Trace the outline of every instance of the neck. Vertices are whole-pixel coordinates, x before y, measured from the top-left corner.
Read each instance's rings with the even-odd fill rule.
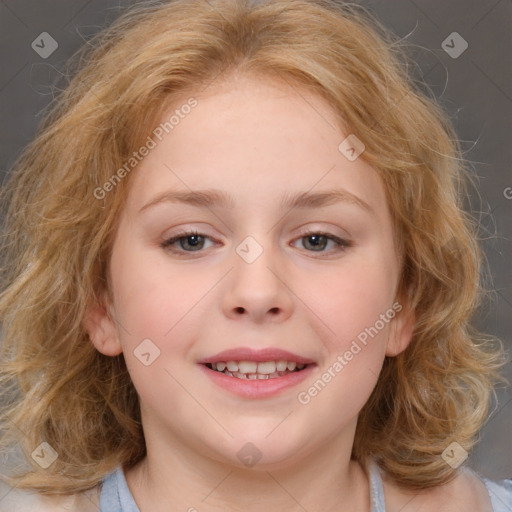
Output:
[[[262,466],[257,464],[250,468],[244,468],[206,456],[196,447],[189,447],[180,440],[170,440],[161,436],[146,440],[147,456],[134,467],[125,471],[126,479],[131,492],[141,512],[167,512],[171,511],[206,512],[267,512],[271,510],[303,511],[361,512],[370,510],[369,487],[368,480],[361,466],[350,458],[351,442],[347,445],[347,436],[352,438],[356,428],[352,425],[349,432],[343,432],[336,438],[300,457]]]

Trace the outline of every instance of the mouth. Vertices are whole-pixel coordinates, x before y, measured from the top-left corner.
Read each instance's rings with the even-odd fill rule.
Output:
[[[235,378],[245,380],[263,380],[274,379],[302,371],[309,365],[304,363],[299,363],[295,361],[278,360],[274,361],[258,361],[241,360],[239,361],[230,360],[226,361],[221,361],[210,363],[202,363],[209,369],[226,375]]]
[[[284,350],[271,347],[257,349],[245,346],[227,350],[197,361],[207,377],[217,386],[244,399],[267,399],[283,394],[302,383],[311,376],[317,366],[315,360]]]

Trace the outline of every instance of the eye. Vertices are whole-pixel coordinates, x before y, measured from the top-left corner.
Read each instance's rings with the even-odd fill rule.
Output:
[[[209,237],[196,231],[190,231],[188,232],[182,232],[171,238],[167,239],[161,243],[161,247],[176,253],[189,252],[197,252],[204,248],[205,242]],[[172,247],[178,242],[179,248]]]
[[[187,253],[198,252],[205,248],[206,239],[212,241],[210,237],[196,231],[183,231],[172,237],[165,240],[160,244],[162,248],[170,251],[179,255],[183,255]],[[311,252],[317,252],[321,253],[332,252],[324,250],[330,242],[335,246],[333,250],[336,252],[345,250],[353,244],[349,241],[338,237],[330,233],[318,231],[311,231],[302,234],[298,240],[302,240],[304,248]]]
[[[318,231],[312,231],[305,233],[297,240],[302,240],[304,248],[311,252],[329,252],[324,250],[330,241],[335,244],[334,251],[342,251],[351,246],[352,245],[350,241],[340,238],[330,233]]]

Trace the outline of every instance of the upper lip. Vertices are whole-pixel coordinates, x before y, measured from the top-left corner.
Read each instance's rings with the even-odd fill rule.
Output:
[[[296,362],[302,364],[311,364],[315,362],[312,359],[300,356],[291,352],[284,350],[270,347],[261,349],[255,349],[248,347],[239,347],[241,348],[228,349],[211,356],[202,359],[197,362],[201,364],[231,361],[252,361],[256,362],[275,361],[281,361]]]

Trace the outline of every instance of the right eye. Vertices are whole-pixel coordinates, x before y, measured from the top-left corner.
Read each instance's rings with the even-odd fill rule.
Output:
[[[189,231],[187,232],[182,232],[170,238],[165,240],[161,243],[161,247],[166,250],[169,250],[174,253],[182,255],[188,252],[198,252],[204,248],[205,240],[210,239],[209,237],[196,231]],[[177,242],[179,244],[179,248],[173,247]]]

